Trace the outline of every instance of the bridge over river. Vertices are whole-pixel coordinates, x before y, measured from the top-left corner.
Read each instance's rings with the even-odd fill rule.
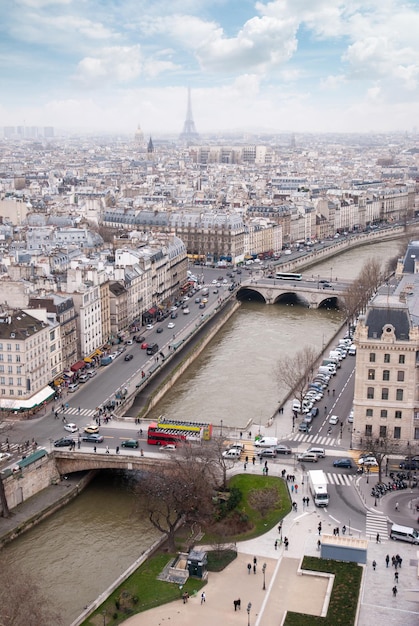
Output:
[[[105,449],[100,448],[97,452],[86,452],[55,450],[51,453],[54,459],[57,470],[61,476],[75,472],[94,470],[109,469],[136,470],[148,470],[155,469],[157,465],[161,466],[162,462],[167,462],[171,459],[163,452],[159,458],[148,456],[141,456],[140,452],[128,452],[124,450],[117,454],[114,452],[106,453]]]
[[[345,290],[351,282],[347,281],[336,281],[332,283],[319,278],[310,280],[287,280],[262,278],[254,277],[243,282],[237,292],[237,300],[256,300],[263,301],[267,304],[290,303],[297,302],[309,308],[317,308],[321,307],[330,308],[342,308]]]

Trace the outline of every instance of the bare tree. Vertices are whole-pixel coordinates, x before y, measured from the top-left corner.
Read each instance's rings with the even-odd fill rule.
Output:
[[[344,295],[344,308],[346,315],[349,324],[353,322],[358,315],[365,309],[369,301],[376,291],[384,279],[380,263],[372,257],[367,260],[358,276],[346,289]]]
[[[213,459],[209,460],[201,457],[202,450],[191,452],[192,447],[184,446],[184,454],[179,454],[169,462],[160,465],[158,471],[141,475],[140,480],[136,483],[135,492],[140,497],[148,512],[149,519],[153,526],[166,535],[170,550],[175,550],[175,532],[181,522],[196,523],[204,523],[212,515],[213,509],[212,499],[214,474]]]
[[[294,391],[296,397],[302,406],[303,400],[307,387],[313,376],[315,362],[318,356],[316,350],[311,346],[305,346],[294,354],[294,356],[282,359],[278,362],[276,370],[277,379],[290,391]]]
[[[382,483],[383,465],[385,470],[385,461],[387,464],[387,459],[390,454],[395,454],[400,452],[400,442],[387,435],[386,436],[377,438],[373,436],[365,438],[365,445],[368,451],[376,459],[378,466],[378,482]]]
[[[35,576],[21,570],[16,564],[3,562],[0,571],[0,626],[35,626],[51,624],[58,625],[63,623],[61,617],[43,593],[41,587]]]

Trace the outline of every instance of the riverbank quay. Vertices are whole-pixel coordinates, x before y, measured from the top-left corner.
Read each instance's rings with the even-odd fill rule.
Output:
[[[57,483],[49,486],[11,510],[9,518],[0,517],[0,549],[4,546],[35,526],[67,504],[79,494],[91,481],[96,476],[96,471],[77,473],[70,475]]]

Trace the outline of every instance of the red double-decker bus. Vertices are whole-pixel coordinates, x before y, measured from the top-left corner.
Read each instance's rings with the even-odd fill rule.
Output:
[[[147,439],[147,443],[151,445],[162,445],[173,444],[178,445],[179,443],[186,442],[186,435],[182,434],[178,431],[174,431],[169,429],[163,429],[158,427],[156,423],[151,423],[148,429]]]

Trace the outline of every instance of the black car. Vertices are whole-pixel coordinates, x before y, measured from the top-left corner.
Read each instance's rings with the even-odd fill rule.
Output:
[[[351,459],[347,458],[342,458],[334,461],[333,464],[334,467],[347,468],[352,468],[352,463]]]
[[[54,442],[54,446],[57,447],[61,447],[72,446],[74,443],[74,439],[72,438],[67,437],[63,437],[55,441]]]
[[[145,337],[140,335],[136,336],[135,339],[136,343],[143,343],[145,341]]]
[[[124,358],[125,361],[129,361],[133,359],[133,355],[131,354],[127,354]]]
[[[177,311],[176,313],[175,311],[171,313],[170,318],[172,319],[176,319],[178,316]]]
[[[163,332],[164,328],[160,326],[160,327],[157,328],[156,332],[159,334]]]
[[[411,460],[409,461],[405,461],[400,463],[399,467],[401,468],[399,469],[410,470],[418,470],[419,468],[419,461]]]
[[[97,434],[91,433],[93,434],[86,434],[82,436],[82,441],[87,442],[96,443],[100,443],[104,441],[104,439],[103,435]]]

